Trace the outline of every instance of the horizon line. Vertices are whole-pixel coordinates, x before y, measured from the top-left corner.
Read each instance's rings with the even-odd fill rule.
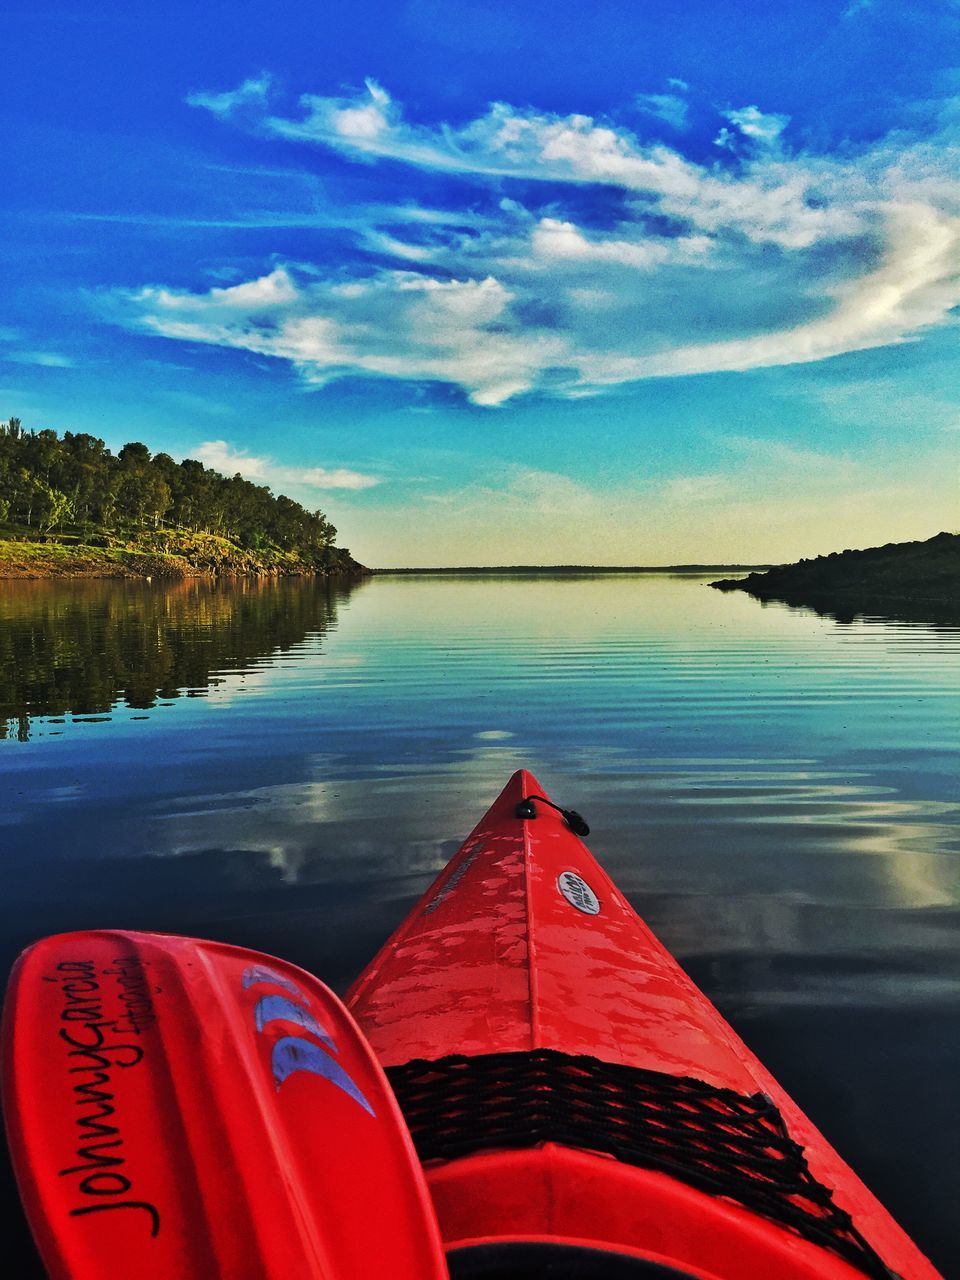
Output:
[[[754,563],[691,563],[660,565],[526,564],[498,565],[381,567],[369,569],[371,573],[378,575],[431,574],[510,574],[555,572],[612,573],[717,572],[721,571],[762,570],[778,567],[780,562]]]

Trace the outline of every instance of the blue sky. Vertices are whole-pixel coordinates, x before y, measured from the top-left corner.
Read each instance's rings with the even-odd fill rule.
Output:
[[[250,476],[329,514],[353,552],[370,565],[783,559],[954,529],[960,413],[960,6],[954,1],[844,0],[783,6],[691,2],[673,20],[639,0],[506,5],[452,0],[342,6],[163,3],[147,14],[117,3],[15,4],[0,29],[11,77],[1,109],[5,175],[0,328],[0,416],[19,415],[28,426],[94,431],[116,448],[129,439]]]

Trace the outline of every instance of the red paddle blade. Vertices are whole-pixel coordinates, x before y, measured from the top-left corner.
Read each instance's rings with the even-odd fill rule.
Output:
[[[374,1054],[337,997],[312,976],[282,961],[235,947],[178,937],[119,931],[97,931],[48,937],[23,953],[11,977],[3,1023],[3,1085],[5,1120],[22,1199],[44,1263],[54,1280],[318,1280],[431,1280],[447,1275],[434,1213],[404,1121]]]

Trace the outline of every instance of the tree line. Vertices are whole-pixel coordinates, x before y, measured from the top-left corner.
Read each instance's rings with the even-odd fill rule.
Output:
[[[0,422],[0,521],[44,533],[60,530],[169,528],[220,535],[254,552],[272,547],[317,556],[333,548],[337,531],[320,510],[311,512],[295,501],[236,475],[228,477],[191,458],[178,462],[164,452],[154,454],[141,442],[126,443],[115,456],[99,438],[85,433],[25,430],[19,419]]]

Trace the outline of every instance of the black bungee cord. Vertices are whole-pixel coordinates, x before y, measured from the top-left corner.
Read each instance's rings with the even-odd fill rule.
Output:
[[[532,795],[525,798],[519,802],[516,808],[516,818],[526,820],[538,817],[533,801],[547,805],[561,814],[568,827],[578,836],[583,837],[589,835],[590,830],[589,826],[582,816],[576,810],[563,808],[544,796]]]

